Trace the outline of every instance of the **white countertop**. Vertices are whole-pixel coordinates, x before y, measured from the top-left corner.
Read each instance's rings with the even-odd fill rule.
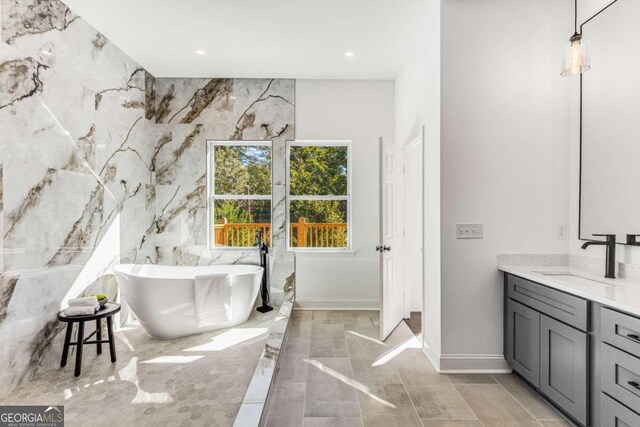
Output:
[[[531,266],[514,266],[500,265],[499,270],[503,271],[582,298],[587,299],[640,317],[640,283],[622,279],[607,279],[599,277],[594,277],[566,266],[541,267]],[[550,273],[568,273],[580,277],[566,276],[552,276],[541,274],[545,272]]]

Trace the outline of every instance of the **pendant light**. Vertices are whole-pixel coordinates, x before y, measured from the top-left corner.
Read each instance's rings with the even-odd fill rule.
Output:
[[[589,43],[578,30],[577,17],[577,0],[575,0],[574,15],[574,33],[565,46],[564,50],[561,75],[565,77],[578,75],[587,71],[591,68]]]

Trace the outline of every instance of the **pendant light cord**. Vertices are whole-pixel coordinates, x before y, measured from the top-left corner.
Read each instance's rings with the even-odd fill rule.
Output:
[[[574,33],[577,34],[578,34],[578,14],[577,10],[578,6],[578,0],[575,0],[574,7]]]
[[[619,0],[613,0],[613,1],[596,13],[589,18],[580,25],[580,33],[578,34],[582,34],[583,28],[583,26],[609,8]],[[577,16],[577,0],[575,0],[576,2],[576,18]]]

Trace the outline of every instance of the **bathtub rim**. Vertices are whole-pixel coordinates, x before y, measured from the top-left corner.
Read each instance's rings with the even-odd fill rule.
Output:
[[[214,269],[224,267],[232,267],[228,273],[230,277],[252,276],[258,274],[264,273],[264,268],[254,264],[223,264],[207,266],[174,266],[147,264],[122,263],[113,267],[114,273],[142,279],[167,280],[193,280],[198,276],[204,276],[210,274],[223,273],[220,271],[217,272],[213,271],[207,272],[206,269]],[[167,270],[176,269],[174,270],[202,269],[202,273],[198,274],[192,274],[181,276],[169,277],[163,276],[158,273],[154,274],[142,274],[132,271],[136,267],[145,267],[152,270]],[[248,271],[236,272],[232,271],[235,268]]]

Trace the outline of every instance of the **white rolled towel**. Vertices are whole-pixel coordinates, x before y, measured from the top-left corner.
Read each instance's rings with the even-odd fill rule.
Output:
[[[90,297],[86,297],[71,299],[67,302],[70,307],[87,307],[85,306],[94,307],[99,307],[99,303],[96,297],[94,296],[88,296]]]
[[[232,298],[230,275],[225,273],[220,274],[215,274],[199,276],[195,276],[194,287],[194,295],[195,299],[194,304],[197,327],[205,327],[213,324],[230,321],[232,317],[231,297]]]
[[[68,316],[73,316],[92,315],[96,312],[96,307],[90,306],[71,306],[65,310],[65,314]]]

